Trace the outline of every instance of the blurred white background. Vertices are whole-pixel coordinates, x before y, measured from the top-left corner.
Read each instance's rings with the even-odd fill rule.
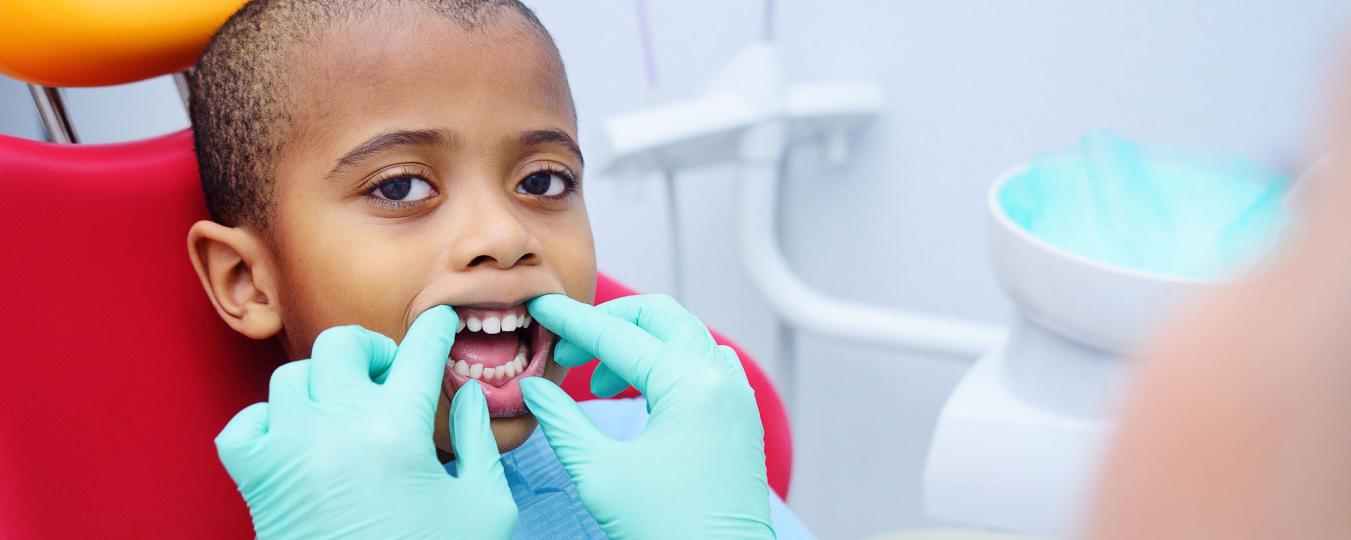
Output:
[[[1282,168],[1297,167],[1314,121],[1347,6],[1342,0],[1171,1],[1167,0],[961,0],[917,2],[779,0],[771,25],[792,81],[857,80],[880,84],[889,104],[842,167],[829,167],[809,148],[794,157],[782,204],[783,247],[798,271],[816,288],[841,298],[993,322],[1004,321],[1010,310],[987,269],[982,235],[984,190],[999,172],[1044,150],[1065,146],[1090,130],[1108,129],[1137,140],[1229,152]],[[579,114],[583,148],[591,165],[585,185],[602,271],[645,292],[670,291],[673,285],[663,187],[657,178],[617,178],[598,174],[608,159],[603,124],[605,118],[665,99],[694,98],[721,63],[762,35],[763,0],[647,0],[660,93],[648,92],[634,0],[528,1],[553,33],[567,66]],[[796,460],[790,505],[822,538],[853,538],[897,529],[932,526],[920,504],[920,475],[934,422],[945,397],[972,359],[930,357],[801,335],[797,339],[799,394],[793,406]],[[678,200],[683,231],[685,304],[709,324],[734,338],[777,374],[775,321],[740,266],[734,243],[735,176],[729,167],[681,173]],[[161,78],[125,86],[67,91],[74,122],[86,143],[133,139],[183,128],[188,123],[171,81]],[[16,81],[0,78],[0,133],[41,139],[41,130],[27,91]]]

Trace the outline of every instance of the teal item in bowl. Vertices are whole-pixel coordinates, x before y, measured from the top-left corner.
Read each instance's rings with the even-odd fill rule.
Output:
[[[1086,136],[1075,151],[1046,155],[1035,159],[1020,173],[1006,181],[996,196],[1004,215],[1032,236],[1076,255],[1133,270],[1191,279],[1224,279],[1249,268],[1278,243],[1291,218],[1282,203],[1291,178],[1239,159],[1201,157],[1163,149],[1146,149],[1107,133]]]

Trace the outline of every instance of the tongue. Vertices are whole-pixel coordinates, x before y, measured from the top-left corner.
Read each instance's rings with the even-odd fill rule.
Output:
[[[452,360],[463,360],[471,364],[482,364],[485,368],[503,365],[515,358],[520,342],[517,332],[500,332],[496,334],[463,331],[457,335],[450,354]]]

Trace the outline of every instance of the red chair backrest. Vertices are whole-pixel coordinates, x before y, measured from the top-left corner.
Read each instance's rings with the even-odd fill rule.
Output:
[[[277,344],[243,339],[221,322],[202,292],[186,254],[185,235],[191,223],[206,216],[189,132],[185,130],[149,140],[109,145],[57,145],[0,136],[0,233],[3,237],[0,281],[3,374],[0,378],[0,538],[248,538],[252,533],[245,505],[217,460],[212,440],[228,419],[243,406],[266,399],[267,376],[285,359]],[[743,353],[765,423],[770,482],[778,493],[786,494],[791,453],[786,417],[773,387]],[[585,390],[591,367],[575,369],[564,384],[577,399],[594,398]],[[632,292],[601,276],[597,301]]]

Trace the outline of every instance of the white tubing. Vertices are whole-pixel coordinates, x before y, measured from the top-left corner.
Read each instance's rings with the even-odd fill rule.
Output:
[[[962,357],[975,357],[998,345],[1007,332],[1001,327],[950,318],[838,300],[819,293],[799,278],[788,264],[778,245],[775,209],[778,205],[779,161],[786,144],[783,122],[770,122],[749,128],[742,141],[740,168],[741,193],[738,232],[743,264],[761,294],[780,318],[800,331],[849,340]]]

